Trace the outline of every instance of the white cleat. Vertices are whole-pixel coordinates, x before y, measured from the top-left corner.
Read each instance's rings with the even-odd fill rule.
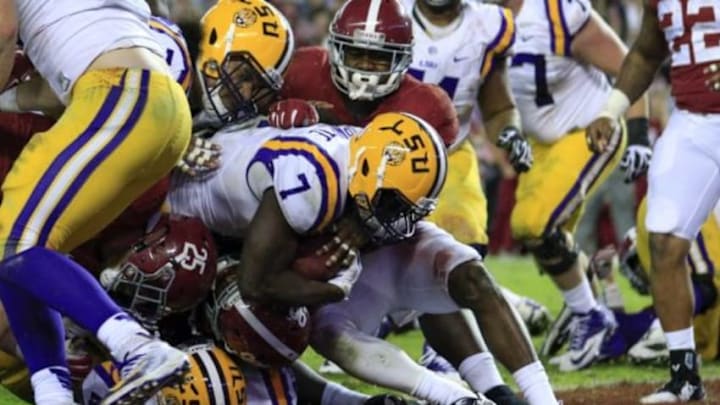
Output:
[[[151,340],[136,349],[127,356],[125,364],[121,367],[123,379],[111,389],[109,395],[101,401],[101,405],[127,405],[144,403],[164,387],[180,381],[190,367],[186,353],[171,346],[160,340]]]
[[[648,330],[639,341],[628,350],[628,357],[632,362],[641,364],[648,363],[664,364],[669,358],[669,351],[667,346],[667,342],[659,322],[654,322]]]

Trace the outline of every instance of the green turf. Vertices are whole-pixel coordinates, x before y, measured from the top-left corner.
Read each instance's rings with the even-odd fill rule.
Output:
[[[562,298],[548,277],[540,276],[531,260],[527,258],[513,257],[490,257],[487,264],[498,282],[520,294],[529,296],[546,305],[553,314],[557,314],[562,305]],[[598,364],[587,370],[569,373],[561,373],[554,366],[546,365],[553,386],[559,390],[563,390],[592,385],[605,385],[623,382],[661,382],[667,378],[669,372],[663,367],[635,366],[622,360],[611,364]],[[415,359],[419,358],[422,339],[419,332],[415,331],[398,336],[391,336],[390,340],[404,349]],[[650,304],[650,297],[643,297],[633,292],[625,279],[618,275],[619,282],[628,311],[638,310]],[[381,392],[381,389],[364,384],[350,377],[342,375],[328,377],[365,392],[374,393]],[[703,376],[707,379],[720,379],[720,361],[702,365]],[[302,358],[314,367],[320,366],[321,357],[309,350]],[[512,383],[512,378],[501,368],[506,381]],[[535,344],[538,349],[543,339],[535,338]]]

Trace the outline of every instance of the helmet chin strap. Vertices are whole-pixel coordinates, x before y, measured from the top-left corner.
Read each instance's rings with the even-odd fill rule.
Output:
[[[366,93],[368,87],[369,87],[367,83],[364,83],[359,86],[349,86],[348,91],[348,95],[350,99],[355,100],[369,100],[373,99]]]

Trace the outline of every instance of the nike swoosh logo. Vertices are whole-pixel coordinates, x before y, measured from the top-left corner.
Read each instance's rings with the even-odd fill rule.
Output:
[[[671,364],[671,369],[676,372],[678,372],[680,368],[680,364],[673,364],[672,366]]]
[[[582,363],[587,357],[591,352],[593,348],[591,347],[590,347],[585,350],[578,356],[577,357],[571,356],[570,359],[571,363],[576,366]]]
[[[519,36],[519,39],[524,42],[528,41],[532,38],[529,36],[521,36],[523,35]]]
[[[453,62],[457,63],[458,62],[462,62],[460,61],[466,60],[470,58],[471,57],[468,56],[464,57],[453,57]]]

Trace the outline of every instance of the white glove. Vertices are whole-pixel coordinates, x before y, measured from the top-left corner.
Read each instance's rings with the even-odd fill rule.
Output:
[[[219,167],[220,161],[221,150],[220,146],[209,140],[201,137],[194,134],[186,151],[176,168],[188,176],[194,177],[203,175],[214,172]]]
[[[625,182],[629,183],[635,180],[639,177],[647,172],[652,156],[652,149],[648,146],[636,144],[632,144],[627,146],[627,147],[619,166],[625,173]]]
[[[337,274],[327,282],[340,288],[344,293],[346,299],[349,297],[352,287],[359,277],[362,270],[362,265],[358,254],[356,254],[353,261],[350,265],[339,270]]]

